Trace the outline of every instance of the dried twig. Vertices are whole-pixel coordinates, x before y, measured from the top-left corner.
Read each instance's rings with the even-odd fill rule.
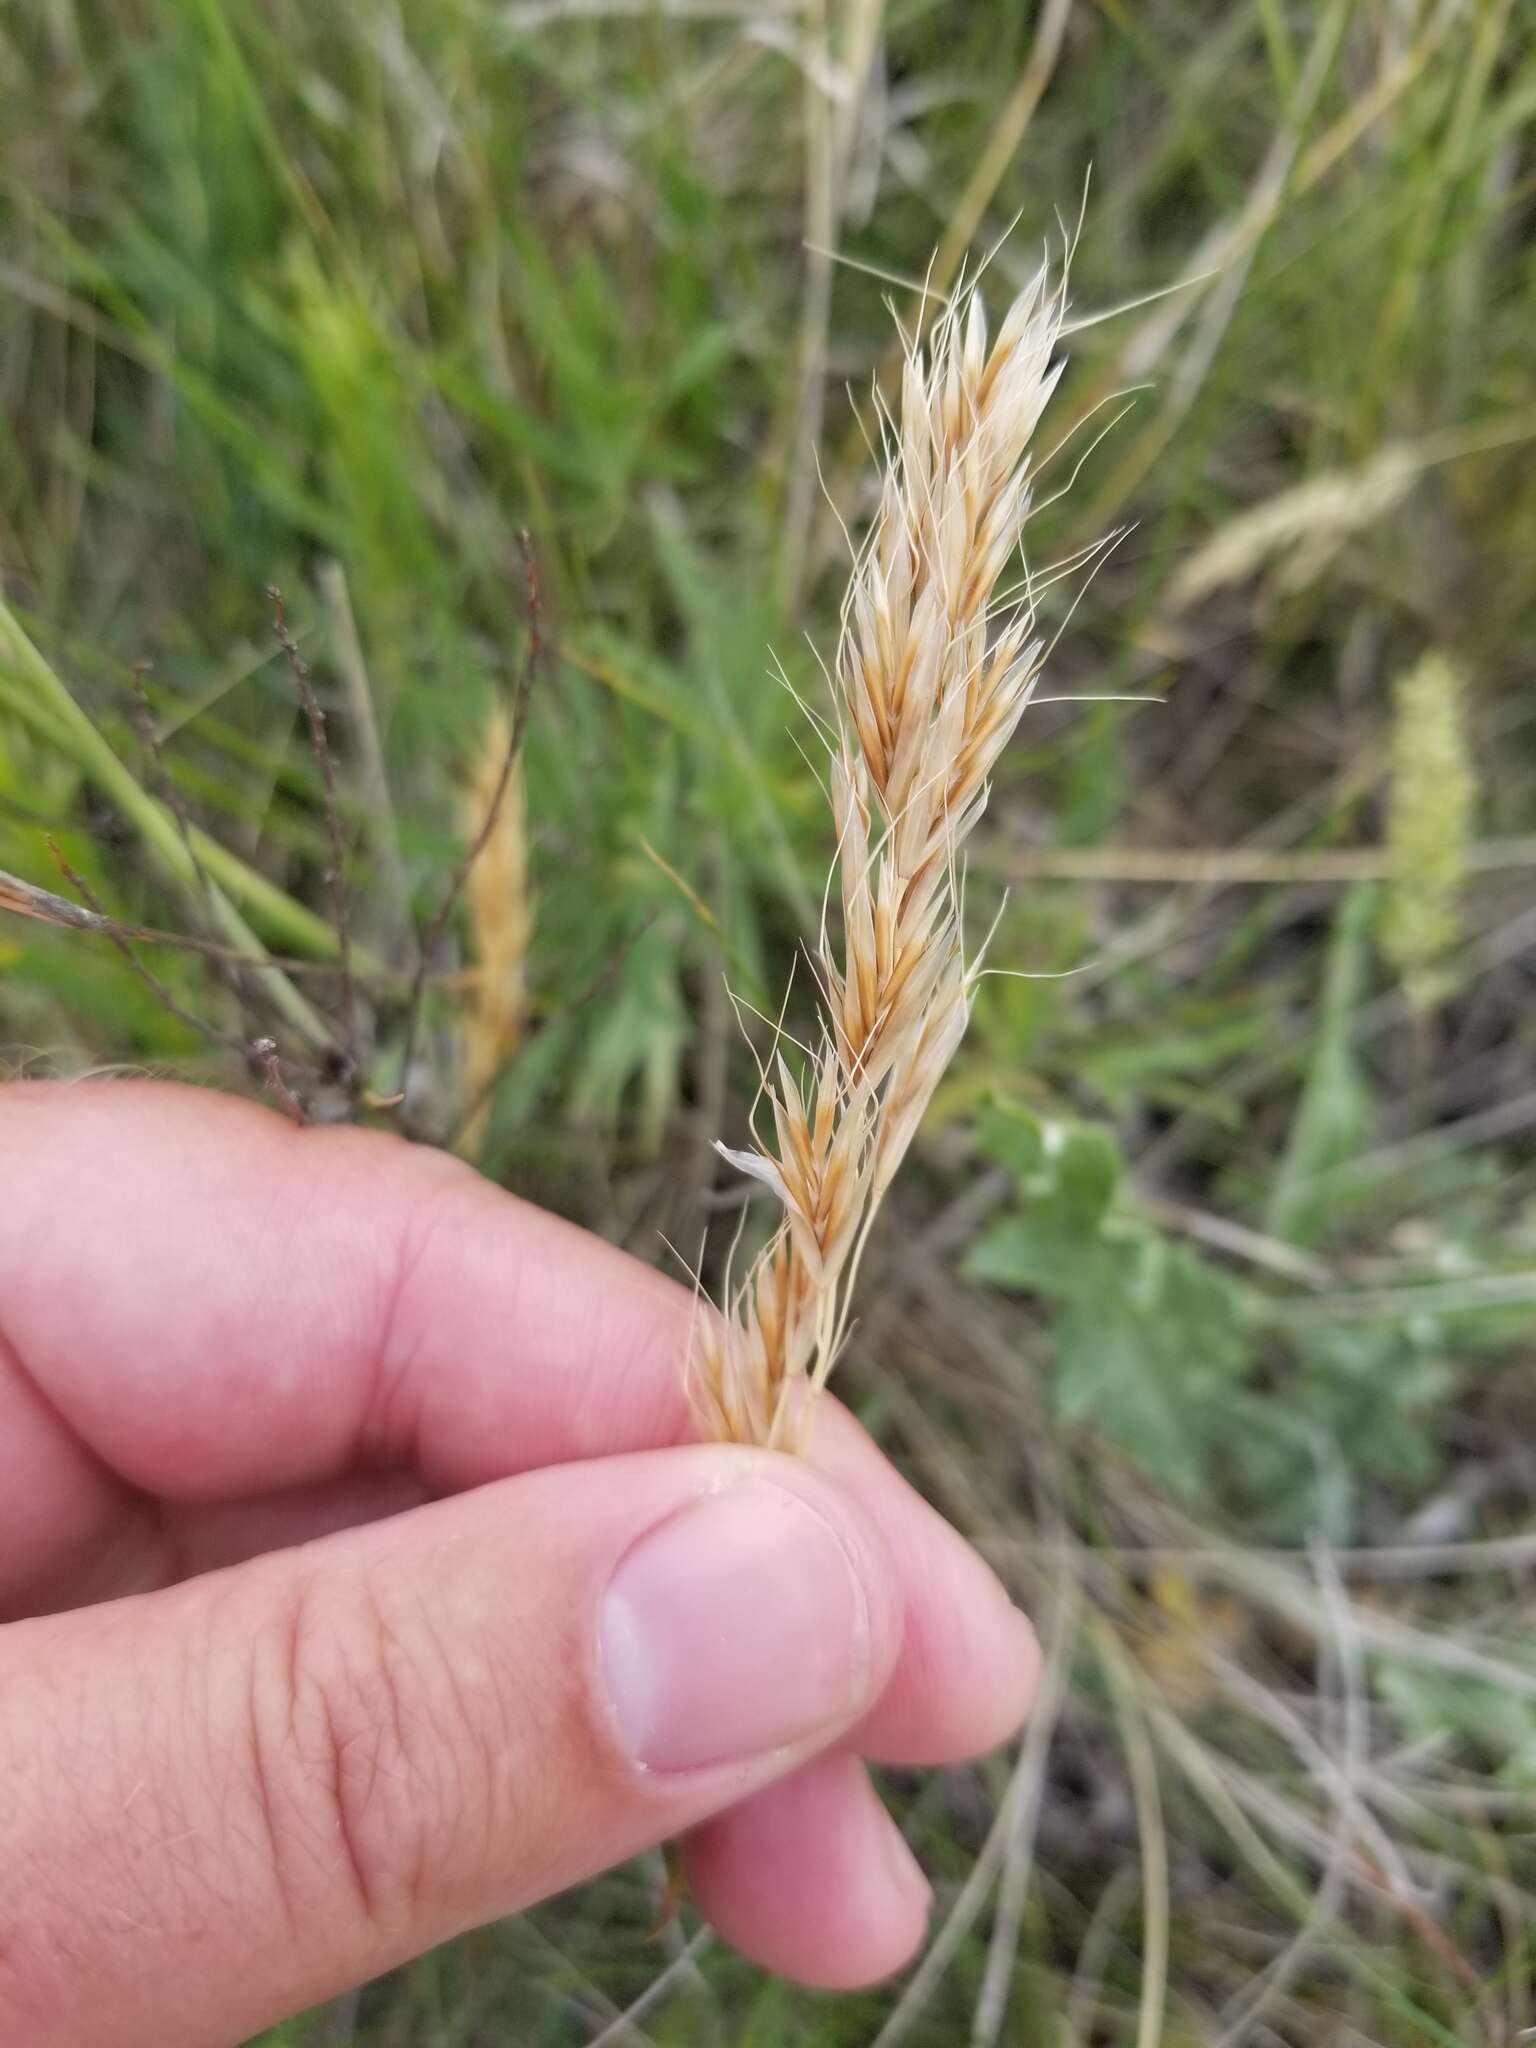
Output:
[[[257,952],[192,935],[126,921],[90,910],[0,869],[0,910],[37,921],[146,944],[194,952],[210,959],[253,971],[269,970],[291,975],[330,975],[335,971],[331,962]],[[407,985],[410,978],[403,971],[381,966],[356,975],[360,983],[383,987]],[[429,983],[451,984],[463,977],[460,969],[428,976]]]
[[[523,567],[529,623],[529,639],[523,662],[511,694],[505,751],[480,830],[464,854],[422,936],[408,1004],[397,1089],[408,1098],[410,1069],[414,1058],[430,964],[471,871],[496,828],[497,819],[521,751],[534,681],[543,649],[541,588],[530,534],[523,528],[517,538]]]
[[[0,909],[40,922],[117,938],[152,936],[138,927],[123,924],[102,913],[91,910],[0,870]]]
[[[123,927],[107,915],[87,881],[75,870],[52,835],[45,835],[45,842],[63,877],[81,898],[87,909],[72,916],[56,914],[76,909],[64,900],[41,890],[26,892],[48,906],[47,915],[39,908],[22,909],[22,914],[104,935],[165,1010],[210,1043],[244,1058],[246,1045],[187,1010],[136,953]],[[0,880],[0,904],[9,909],[21,906],[5,900],[8,877]]]
[[[251,992],[271,1001],[260,977],[242,977],[234,950],[209,938],[217,923],[217,908],[213,886],[196,843],[187,809],[172,777],[157,728],[147,689],[148,662],[136,662],[131,669],[131,703],[141,740],[155,772],[158,795],[171,814],[193,877],[195,895],[203,914],[200,938],[208,942],[200,948],[214,964],[238,1006],[242,1031],[247,1027],[246,1000]]]
[[[331,856],[326,878],[332,900],[332,918],[337,944],[341,986],[343,1056],[348,1081],[355,1074],[358,1062],[356,992],[351,960],[349,911],[345,877],[345,849],[333,754],[328,741],[325,715],[317,699],[308,668],[287,624],[284,600],[277,585],[269,585],[266,594],[272,606],[274,634],[288,665],[309,729],[312,747],[322,779],[323,805]]]
[[[210,939],[114,918],[109,914],[88,910],[5,870],[0,870],[0,910],[41,922],[113,938],[189,952],[251,972],[269,971],[292,975],[326,976],[334,973],[333,963],[251,951]],[[381,966],[358,978],[382,987],[407,983],[404,971]],[[452,975],[428,979],[453,980]]]
[[[259,1038],[252,1042],[249,1049],[250,1058],[257,1065],[279,1105],[296,1125],[303,1126],[308,1122],[307,1114],[302,1103],[287,1086],[282,1070],[277,1044],[272,1038]]]
[[[212,885],[193,837],[189,816],[170,772],[156,727],[145,681],[151,666],[142,661],[134,664],[130,672],[134,715],[142,741],[156,772],[159,795],[171,813],[204,906],[211,906],[213,894]]]

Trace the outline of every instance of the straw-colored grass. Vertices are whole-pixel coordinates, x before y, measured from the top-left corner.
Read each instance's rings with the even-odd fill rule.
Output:
[[[1064,310],[1063,288],[1043,270],[1011,306],[991,346],[979,289],[963,291],[934,324],[926,351],[907,354],[898,419],[888,419],[880,503],[844,602],[828,773],[841,912],[838,938],[824,925],[813,957],[823,1014],[821,1041],[798,1078],[780,1051],[762,1085],[773,1129],[759,1149],[725,1155],[772,1190],[784,1210],[777,1231],[718,1319],[701,1319],[689,1373],[700,1425],[713,1437],[799,1449],[844,1336],[860,1257],[874,1215],[967,1024],[978,971],[963,938],[960,848],[986,806],[989,774],[1032,695],[1042,660],[1027,576],[999,609],[998,582],[1017,557],[1030,506],[1029,442],[1060,371],[1053,363]]]
[[[466,844],[473,845],[494,805],[494,822],[465,878],[464,894],[475,967],[458,1014],[460,1087],[466,1113],[458,1148],[470,1157],[478,1153],[485,1134],[495,1082],[521,1041],[527,1010],[526,962],[533,916],[528,880],[527,845],[522,779],[518,764],[505,776],[510,734],[508,714],[499,705],[493,709],[483,730],[464,794],[462,828]]]

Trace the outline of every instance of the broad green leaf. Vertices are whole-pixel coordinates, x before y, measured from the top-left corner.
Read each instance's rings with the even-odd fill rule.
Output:
[[[1064,1419],[1086,1423],[1125,1449],[1175,1490],[1191,1496],[1209,1491],[1208,1461],[1217,1449],[1211,1428],[1214,1403],[1222,1404],[1248,1368],[1249,1340],[1240,1287],[1194,1252],[1149,1232],[1097,1266],[1086,1263],[1058,1324],[1056,1398]]]
[[[1515,1691],[1422,1668],[1384,1663],[1376,1673],[1375,1685],[1410,1737],[1443,1748],[1448,1738],[1471,1751],[1478,1767],[1490,1769],[1506,1783],[1536,1790],[1536,1703]]]
[[[1096,1228],[1112,1202],[1120,1174],[1119,1150],[1112,1131],[1101,1125],[1042,1116],[1020,1105],[1000,1105],[982,1114],[976,1137],[982,1150],[1018,1175],[1032,1215],[1051,1218],[1069,1228],[1088,1233]]]
[[[1066,1299],[1112,1273],[1115,1254],[1095,1235],[1077,1234],[1054,1219],[1012,1214],[986,1231],[964,1256],[962,1270],[968,1279],[1008,1291],[1037,1293],[1054,1300]]]

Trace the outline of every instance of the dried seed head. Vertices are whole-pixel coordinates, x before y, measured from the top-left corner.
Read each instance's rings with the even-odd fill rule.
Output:
[[[495,805],[493,828],[465,880],[464,892],[475,967],[458,1016],[461,1092],[469,1113],[459,1142],[469,1156],[479,1149],[488,1115],[490,1091],[521,1039],[526,1017],[526,957],[532,933],[533,909],[528,884],[527,843],[521,772],[515,762],[503,786],[511,732],[506,712],[498,705],[486,721],[464,795],[461,827],[466,844],[472,845]]]
[[[803,1448],[814,1402],[843,1340],[858,1259],[874,1212],[967,1025],[975,973],[965,962],[957,875],[959,848],[985,807],[990,773],[1030,699],[1042,657],[1027,593],[998,621],[993,612],[998,581],[1019,549],[1030,506],[1028,443],[1060,372],[1053,362],[1064,313],[1063,289],[1042,270],[1013,303],[991,345],[979,291],[962,293],[935,322],[925,351],[911,350],[905,362],[898,419],[888,421],[880,501],[846,596],[835,670],[838,723],[829,780],[837,849],[841,945],[823,931],[816,958],[826,1037],[811,1076],[797,1083],[781,1057],[765,1086],[776,1152],[724,1154],[775,1192],[784,1213],[773,1239],[716,1318],[701,1319],[688,1372],[699,1424],[707,1436]]]

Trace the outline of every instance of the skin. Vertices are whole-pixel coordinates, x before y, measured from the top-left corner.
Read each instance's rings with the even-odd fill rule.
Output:
[[[693,1306],[684,1291],[610,1247],[494,1188],[451,1158],[376,1133],[294,1128],[262,1108],[140,1081],[0,1088],[0,2040],[219,2048],[474,1925],[523,1907],[660,1841],[680,1836],[693,1899],[728,1940],[766,1966],[820,1987],[853,1986],[900,1967],[923,1939],[928,1891],[860,1760],[939,1765],[993,1748],[1023,1720],[1038,1669],[1032,1634],[989,1569],[901,1479],[847,1414],[827,1401],[810,1461],[694,1443],[678,1374]],[[604,1587],[646,1536],[703,1501],[740,1486],[827,1527],[861,1590],[854,1676],[834,1711],[769,1750],[686,1768],[648,1769],[619,1730],[596,1643]]]

